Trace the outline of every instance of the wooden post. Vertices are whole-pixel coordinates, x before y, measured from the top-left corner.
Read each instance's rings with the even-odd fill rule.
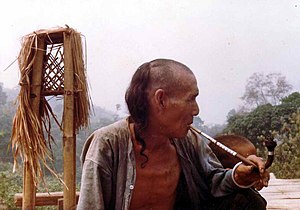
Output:
[[[40,104],[42,81],[43,60],[45,52],[42,50],[45,49],[45,43],[43,38],[38,37],[37,40],[37,48],[38,48],[36,56],[33,65],[33,66],[30,91],[31,101],[30,101],[32,108],[34,112],[37,116],[40,116]],[[24,197],[22,205],[22,209],[25,210],[30,210],[34,209],[35,205],[35,200],[36,188],[34,184],[33,176],[33,172],[31,169],[30,164],[25,158],[23,165],[23,193]]]
[[[23,166],[23,192],[24,198],[22,204],[22,209],[25,210],[33,210],[35,206],[35,199],[36,189],[34,185],[33,176],[30,166],[28,161],[24,161]]]
[[[64,181],[66,185],[63,192],[64,196],[63,205],[65,210],[76,209],[76,140],[74,124],[74,74],[72,58],[72,50],[70,32],[67,31],[63,33],[64,35],[64,107],[63,130],[63,161]]]

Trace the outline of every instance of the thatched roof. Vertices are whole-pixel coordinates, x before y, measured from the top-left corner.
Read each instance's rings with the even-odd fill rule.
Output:
[[[70,34],[72,46],[72,56],[74,75],[74,110],[75,120],[74,124],[76,131],[81,127],[87,127],[89,123],[90,109],[91,108],[86,79],[86,71],[84,62],[81,38],[81,34],[70,28],[56,28],[58,29],[43,30],[37,31],[23,37],[22,44],[18,59],[20,72],[20,92],[18,96],[18,107],[13,122],[11,141],[14,158],[14,166],[17,166],[17,160],[20,156],[22,160],[30,163],[30,168],[32,172],[36,187],[38,182],[43,180],[43,167],[47,168],[53,174],[57,176],[54,169],[49,166],[49,161],[52,161],[52,153],[50,144],[51,138],[51,133],[50,118],[54,117],[57,122],[54,114],[43,93],[43,80],[40,86],[32,85],[32,77],[37,72],[34,64],[41,57],[37,57],[37,52],[42,52],[46,53],[46,49],[47,45],[55,44],[61,40],[63,43],[63,33]],[[32,104],[32,90],[39,87],[41,92],[40,97],[38,109],[34,111]],[[40,49],[38,45],[39,39],[46,39],[45,49]],[[43,68],[45,67],[46,60],[42,60]],[[43,55],[42,59],[46,59],[48,57]],[[48,138],[45,138],[44,133],[47,133]]]

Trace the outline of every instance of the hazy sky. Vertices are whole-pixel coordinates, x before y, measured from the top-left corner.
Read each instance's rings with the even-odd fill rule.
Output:
[[[117,103],[124,104],[124,94],[132,75],[140,64],[158,58],[171,58],[184,63],[193,70],[197,78],[200,90],[198,101],[201,110],[200,117],[207,123],[224,123],[229,110],[243,104],[240,98],[243,93],[247,79],[255,72],[262,72],[269,73],[273,72],[282,73],[293,86],[295,91],[300,91],[300,0],[240,0],[228,1],[222,0],[210,1],[200,0],[189,1],[175,0],[139,0],[107,1],[95,0],[91,1],[77,0],[36,0],[18,1],[10,0],[1,6],[0,19],[1,27],[0,40],[0,82],[4,83],[4,87],[11,88],[18,86],[19,75],[17,63],[13,64],[8,70],[3,71],[19,54],[21,37],[36,30],[68,25],[85,35],[87,44],[88,72],[92,98],[94,103],[107,109],[114,110]]]

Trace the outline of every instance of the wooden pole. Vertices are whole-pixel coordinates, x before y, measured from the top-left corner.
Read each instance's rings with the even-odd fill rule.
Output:
[[[31,105],[34,112],[37,116],[40,116],[40,104],[42,80],[43,60],[45,52],[40,49],[45,49],[45,43],[44,38],[38,37],[37,40],[37,48],[38,48],[36,56],[33,65],[30,92],[31,99],[30,100]],[[35,205],[35,200],[36,188],[34,184],[33,175],[33,171],[31,170],[30,163],[25,159],[23,165],[24,163],[23,170],[23,193],[24,197],[22,205],[22,209],[25,210],[30,210],[34,209]]]
[[[35,198],[36,190],[34,184],[32,170],[31,172],[30,166],[28,161],[24,161],[23,166],[23,192],[24,198],[22,204],[22,209],[25,210],[33,210],[35,206]]]
[[[75,121],[74,116],[74,74],[72,56],[72,52],[71,39],[70,32],[66,31],[68,32],[64,32],[64,106],[63,129],[63,161],[64,181],[66,185],[63,192],[64,194],[64,198],[63,205],[65,210],[74,209],[76,208],[76,140],[74,122]]]

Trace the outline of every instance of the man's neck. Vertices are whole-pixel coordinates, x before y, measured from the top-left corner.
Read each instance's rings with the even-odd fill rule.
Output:
[[[155,150],[156,148],[160,148],[165,146],[169,146],[170,144],[170,138],[167,136],[162,132],[161,133],[161,129],[153,126],[148,126],[140,135],[143,139],[145,142],[149,150]]]
[[[139,135],[144,141],[146,143],[147,147],[150,151],[155,151],[157,147],[158,148],[161,148],[165,146],[169,146],[170,144],[170,138],[169,138],[161,132],[159,132],[160,130],[152,126],[148,126],[147,129],[143,130]],[[139,144],[137,140],[137,134],[135,129],[134,128],[134,123],[130,123],[130,129],[135,143]]]

